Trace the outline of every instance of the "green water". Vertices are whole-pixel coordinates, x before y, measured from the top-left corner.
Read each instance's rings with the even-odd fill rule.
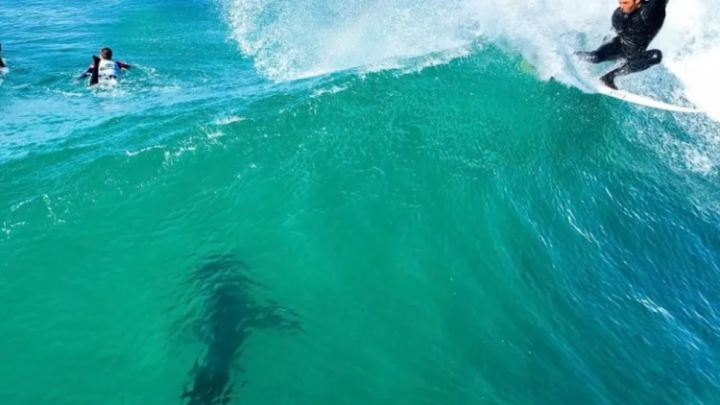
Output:
[[[718,399],[717,254],[719,247],[715,175],[699,169],[687,146],[698,144],[695,128],[718,129],[712,123],[694,123],[666,113],[645,111],[553,82],[545,82],[519,67],[521,56],[493,45],[473,46],[469,55],[424,68],[342,72],[294,82],[274,83],[253,75],[246,59],[212,76],[209,58],[177,77],[189,45],[206,46],[223,64],[236,59],[233,44],[221,41],[223,27],[199,0],[169,12],[170,5],[133,5],[111,19],[110,27],[134,27],[121,42],[128,60],[142,67],[128,76],[125,93],[94,94],[67,82],[76,72],[69,67],[62,82],[36,67],[31,56],[12,55],[22,66],[0,88],[11,99],[0,111],[4,153],[0,163],[0,403],[9,405],[60,404],[176,404],[195,377],[192,366],[218,341],[206,337],[226,330],[214,320],[221,282],[196,270],[208,265],[219,273],[246,277],[248,288],[235,291],[248,306],[236,310],[243,323],[266,316],[259,307],[299,323],[298,330],[284,330],[271,322],[256,328],[231,351],[232,404],[687,404],[713,403]],[[158,50],[159,33],[192,16],[202,16],[197,33],[174,27],[175,41]],[[217,254],[230,255],[245,265],[211,267]],[[19,32],[3,45],[31,44]],[[28,91],[20,81],[37,80]],[[22,114],[34,105],[38,115]]]

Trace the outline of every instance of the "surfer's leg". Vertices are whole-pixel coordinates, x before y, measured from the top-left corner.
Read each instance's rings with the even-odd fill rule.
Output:
[[[658,50],[650,50],[637,55],[627,59],[627,63],[625,65],[625,74],[633,73],[643,71],[662,62],[662,52]]]
[[[575,54],[582,57],[586,60],[592,63],[599,63],[616,60],[622,56],[622,48],[619,36],[614,38],[614,39],[602,45],[596,50],[592,52],[576,52]]]
[[[614,83],[614,81],[617,77],[643,71],[655,65],[659,64],[662,60],[662,52],[658,50],[651,50],[649,51],[644,51],[633,55],[627,59],[625,64],[618,68],[604,75],[601,79],[608,87],[617,89]]]

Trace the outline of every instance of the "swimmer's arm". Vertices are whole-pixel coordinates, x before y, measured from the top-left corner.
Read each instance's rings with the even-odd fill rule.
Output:
[[[121,69],[130,69],[131,67],[131,65],[126,64],[122,62],[117,61],[116,63],[120,68]]]
[[[94,68],[95,67],[91,66],[82,74],[78,77],[78,80],[80,80],[92,75],[93,70],[94,72]]]
[[[0,58],[0,68],[5,68],[6,66],[3,61],[1,57]]]

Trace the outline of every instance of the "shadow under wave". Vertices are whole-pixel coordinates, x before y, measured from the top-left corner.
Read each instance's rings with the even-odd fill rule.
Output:
[[[261,286],[247,276],[248,267],[234,256],[222,254],[206,257],[204,263],[193,272],[191,280],[193,294],[192,298],[201,300],[195,314],[197,318],[194,323],[196,336],[205,346],[197,359],[190,373],[193,381],[186,385],[181,396],[182,402],[188,405],[205,405],[226,404],[230,402],[235,384],[233,380],[233,373],[243,370],[235,365],[241,356],[247,338],[257,329],[272,329],[292,333],[303,331],[296,314],[272,301],[255,299],[252,291]]]

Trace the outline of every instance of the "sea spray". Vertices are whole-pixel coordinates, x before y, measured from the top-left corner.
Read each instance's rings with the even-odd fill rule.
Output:
[[[245,56],[252,58],[257,71],[272,80],[285,81],[373,64],[389,59],[407,58],[464,46],[479,38],[484,38],[523,55],[536,69],[539,78],[546,80],[552,78],[585,90],[582,84],[602,71],[603,67],[589,66],[572,57],[573,51],[594,49],[613,34],[609,18],[617,6],[614,1],[594,2],[577,7],[561,2],[549,2],[542,0],[521,0],[511,4],[482,0],[423,1],[393,0],[387,1],[363,0],[350,3],[327,0],[303,0],[292,2],[281,0],[223,0],[222,4],[234,39]],[[683,102],[685,97],[717,119],[720,115],[720,105],[714,95],[720,93],[720,83],[714,72],[720,71],[720,0],[670,2],[665,26],[651,46],[664,50],[664,67],[641,73],[629,86],[630,90],[647,93],[674,102]],[[676,86],[684,87],[684,92],[667,97]]]

